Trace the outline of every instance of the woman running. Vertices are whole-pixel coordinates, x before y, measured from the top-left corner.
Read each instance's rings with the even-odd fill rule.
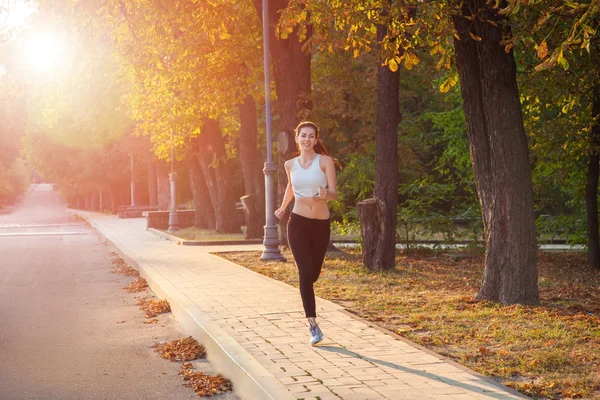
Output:
[[[288,183],[282,203],[280,208],[275,211],[275,216],[281,219],[292,198],[296,198],[287,228],[289,245],[293,254],[299,274],[300,292],[306,317],[309,323],[309,339],[312,347],[323,340],[323,334],[316,321],[316,306],[313,285],[319,277],[330,237],[330,214],[327,201],[337,199],[335,165],[327,150],[319,138],[319,127],[312,122],[306,121],[300,123],[295,130],[295,140],[299,149],[299,155],[285,162],[285,169],[288,176]]]

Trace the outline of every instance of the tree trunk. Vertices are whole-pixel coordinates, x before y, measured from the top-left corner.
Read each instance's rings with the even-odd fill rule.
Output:
[[[215,221],[214,208],[212,202],[200,163],[195,152],[187,161],[189,170],[190,184],[195,206],[195,221],[194,226],[201,229],[215,229]]]
[[[288,38],[284,40],[276,37],[275,30],[279,20],[280,12],[288,5],[288,0],[270,0],[269,5],[269,27],[270,51],[274,76],[275,87],[277,96],[278,132],[293,132],[298,123],[309,118],[312,110],[312,102],[310,98],[311,88],[311,53],[301,50],[305,42],[299,42],[296,31],[289,34]],[[288,181],[283,164],[294,155],[289,152],[280,152],[278,159],[278,177],[277,204],[281,204]],[[287,244],[287,222],[289,218],[288,212],[280,220],[281,244]],[[255,7],[262,22],[262,0],[254,0]],[[310,26],[307,33],[307,38],[311,36]]]
[[[169,210],[170,206],[170,189],[169,172],[166,162],[161,161],[156,164],[157,190],[157,200],[158,210]]]
[[[111,210],[112,214],[116,215],[118,210],[117,205],[118,202],[117,201],[114,188],[111,188],[109,194],[110,194],[110,198]]]
[[[198,158],[201,166],[214,208],[215,218],[215,228],[218,233],[236,233],[240,232],[235,203],[236,203],[232,185],[233,179],[226,156],[225,145],[218,121],[211,119],[205,120],[201,130]]]
[[[150,161],[148,164],[148,184],[149,206],[158,206],[158,198],[157,175],[157,171],[156,162]]]
[[[370,269],[376,271],[391,270],[395,268],[395,256],[398,191],[398,126],[402,118],[400,113],[399,96],[399,71],[392,72],[388,66],[379,66],[378,73],[378,95],[376,133],[376,151],[374,196],[379,202],[380,206],[379,210],[383,213],[381,220],[382,228],[376,242],[369,242],[374,248],[367,249],[363,246],[363,260],[367,261],[365,265]],[[387,34],[387,26],[379,25],[377,29],[377,38],[380,43]],[[372,219],[366,219],[360,223],[376,224],[378,220]],[[365,227],[365,231],[376,231],[375,226]]]
[[[258,140],[257,117],[256,105],[252,96],[247,96],[243,103],[239,104],[240,118],[240,126],[239,145],[240,159],[244,176],[245,191],[246,195],[241,199],[245,209],[246,226],[245,239],[251,239],[262,238],[264,233],[265,217],[265,181],[262,169],[261,157],[258,150]]]
[[[539,296],[537,283],[536,254],[537,249],[534,216],[532,179],[528,158],[527,140],[523,123],[516,78],[516,65],[512,51],[507,53],[500,43],[504,34],[510,34],[507,20],[487,4],[486,0],[469,0],[454,4],[461,4],[461,14],[452,18],[460,40],[454,40],[457,66],[459,74],[473,169],[482,212],[486,242],[485,269],[482,286],[476,297],[481,300],[490,300],[506,304],[539,304]],[[479,14],[474,18],[472,10],[478,10]],[[475,41],[471,34],[482,39]],[[483,21],[495,21],[494,25]]]
[[[357,208],[361,230],[362,258],[363,263],[370,271],[377,271],[377,251],[385,233],[386,226],[385,221],[386,210],[383,202],[378,198],[372,198],[357,203]]]
[[[598,213],[598,185],[600,170],[600,157],[599,153],[600,143],[600,84],[593,87],[593,98],[592,113],[594,120],[590,136],[590,148],[588,158],[587,180],[585,197],[586,205],[587,235],[587,252],[588,264],[600,270],[600,243]]]
[[[129,193],[128,193],[124,191],[120,190],[119,193],[118,205],[129,205],[130,203],[130,198]]]

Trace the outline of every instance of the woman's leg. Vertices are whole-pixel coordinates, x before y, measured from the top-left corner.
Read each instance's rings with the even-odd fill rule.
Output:
[[[322,268],[324,259],[330,240],[330,220],[316,220],[314,225],[311,245],[312,265],[312,269],[311,271],[313,283],[317,281],[320,275]]]
[[[316,317],[316,313],[315,298],[313,286],[313,263],[311,251],[311,237],[312,233],[309,225],[310,219],[297,215],[292,213],[288,226],[288,240],[299,274],[299,280],[300,292],[305,313],[306,318]]]

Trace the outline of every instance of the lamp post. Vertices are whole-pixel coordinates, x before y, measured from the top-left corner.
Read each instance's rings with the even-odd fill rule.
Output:
[[[175,232],[179,230],[179,223],[177,213],[176,184],[176,179],[177,175],[174,169],[174,162],[175,154],[173,138],[173,131],[171,131],[171,171],[169,175],[170,185],[170,202],[169,223],[168,232],[171,233]]]
[[[263,251],[260,260],[285,260],[279,249],[279,243],[276,218],[274,214],[274,207],[276,199],[276,189],[274,176],[276,171],[276,165],[273,161],[272,136],[271,102],[270,93],[270,72],[269,49],[269,0],[262,0],[263,16],[263,39],[264,61],[265,93],[266,125],[267,160],[263,171],[265,175],[266,223],[264,230]]]

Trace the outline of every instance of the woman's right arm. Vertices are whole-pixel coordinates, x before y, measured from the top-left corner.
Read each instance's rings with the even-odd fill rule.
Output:
[[[293,188],[291,183],[290,170],[289,172],[290,164],[291,159],[285,162],[285,168],[288,179],[288,182],[282,202],[281,207],[277,209],[274,213],[276,217],[280,219],[283,215],[289,204],[294,197]]]

